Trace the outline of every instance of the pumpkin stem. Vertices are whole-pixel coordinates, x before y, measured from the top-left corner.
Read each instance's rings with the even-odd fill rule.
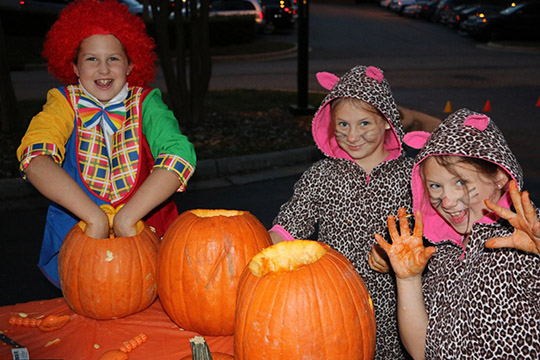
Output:
[[[195,360],[212,360],[212,357],[208,346],[205,340],[202,336],[195,336],[189,340],[190,342],[191,347],[192,351],[192,359]]]

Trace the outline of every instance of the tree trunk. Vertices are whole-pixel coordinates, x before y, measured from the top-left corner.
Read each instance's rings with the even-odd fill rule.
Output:
[[[172,109],[179,121],[184,125],[193,126],[202,118],[204,99],[208,90],[211,73],[211,63],[209,39],[208,14],[209,5],[208,0],[187,0],[185,4],[180,0],[175,0],[173,24],[169,19],[170,0],[161,0],[151,2],[158,47],[158,55],[165,80]],[[171,41],[170,35],[174,35],[174,42]],[[171,44],[174,44],[174,49],[171,49]]]
[[[0,117],[1,131],[4,133],[10,133],[21,130],[21,125],[18,120],[17,105],[16,97],[11,79],[4,34],[2,24],[0,18],[0,84],[2,84],[0,87]]]

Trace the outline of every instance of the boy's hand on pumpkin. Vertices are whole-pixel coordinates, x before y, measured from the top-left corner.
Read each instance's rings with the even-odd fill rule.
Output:
[[[134,220],[130,218],[128,211],[125,211],[126,207],[121,207],[115,215],[113,221],[113,230],[116,237],[131,237],[137,235],[137,228],[136,224],[139,219]]]
[[[420,211],[416,211],[416,221],[414,231],[411,235],[405,208],[400,208],[398,214],[400,229],[398,232],[395,221],[396,216],[388,216],[388,224],[389,232],[393,242],[391,245],[387,242],[378,234],[375,235],[377,242],[387,253],[396,277],[404,279],[421,274],[431,256],[437,250],[433,247],[424,248],[423,243],[423,228],[422,215]]]
[[[109,223],[109,219],[105,212],[101,209],[97,207],[95,208],[99,209],[92,215],[87,219],[85,219],[85,228],[84,233],[88,236],[92,238],[99,239],[104,239],[109,237],[110,229]]]
[[[516,212],[486,200],[485,201],[486,206],[496,214],[502,218],[506,219],[514,228],[514,233],[510,236],[505,237],[493,238],[487,241],[485,246],[488,248],[496,248],[509,247],[540,255],[540,225],[534,207],[531,202],[527,191],[519,192],[516,182],[512,180],[509,185],[509,192]]]
[[[368,263],[371,269],[378,272],[385,274],[390,272],[390,268],[388,256],[387,256],[385,251],[378,245],[374,243],[370,252],[368,259]]]

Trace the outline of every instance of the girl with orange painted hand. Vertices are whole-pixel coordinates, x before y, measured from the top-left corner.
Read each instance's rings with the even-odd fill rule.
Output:
[[[416,359],[465,359],[540,358],[540,238],[540,211],[531,203],[527,192],[520,193],[518,188],[522,183],[521,169],[500,131],[487,116],[462,109],[448,117],[431,135],[424,133],[408,133],[404,142],[414,147],[423,146],[416,158],[411,181],[416,222],[414,232],[410,234],[406,211],[402,209],[398,212],[399,232],[393,216],[389,216],[388,223],[392,245],[376,234],[377,242],[387,253],[396,277],[398,296],[398,321],[401,338],[409,353]],[[423,235],[428,240],[425,248]]]

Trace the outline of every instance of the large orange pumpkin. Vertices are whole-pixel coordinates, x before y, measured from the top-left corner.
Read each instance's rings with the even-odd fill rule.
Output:
[[[138,234],[132,237],[115,237],[111,230],[109,238],[101,239],[91,238],[84,234],[85,223],[81,221],[72,228],[65,238],[59,253],[59,276],[63,295],[67,303],[74,312],[84,316],[96,319],[112,319],[121,318],[143,310],[152,304],[157,297],[156,271],[159,240],[153,231],[143,222],[139,221],[137,225]],[[108,205],[103,205],[104,209],[109,217],[111,229],[115,209]]]
[[[371,298],[363,281],[352,265],[342,254],[319,242],[307,240],[297,240],[276,244],[263,250],[252,259],[241,276],[238,291],[234,339],[235,359],[240,360],[291,360],[308,359],[312,360],[373,359],[375,345],[375,320]]]
[[[246,211],[197,209],[183,212],[168,228],[163,238],[158,259],[158,291],[162,306],[172,320],[180,327],[204,335],[232,335],[234,328],[234,316],[236,300],[236,293],[239,277],[249,260],[264,248],[271,245],[271,239],[266,229],[256,217]]]

